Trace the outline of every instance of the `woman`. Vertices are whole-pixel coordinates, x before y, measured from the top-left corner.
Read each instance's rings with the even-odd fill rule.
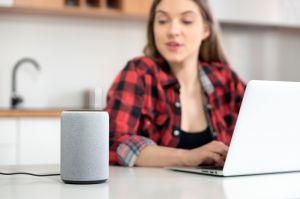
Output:
[[[222,166],[225,160],[245,88],[244,84],[239,78],[228,66],[228,62],[222,50],[212,15],[206,0],[154,0],[150,13],[148,25],[148,42],[144,51],[146,56],[133,59],[127,63],[126,67],[119,73],[109,91],[106,110],[110,116],[110,163],[128,166],[147,166],[151,167],[211,165]]]

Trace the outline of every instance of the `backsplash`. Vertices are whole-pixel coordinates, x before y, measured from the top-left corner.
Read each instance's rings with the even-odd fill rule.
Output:
[[[1,34],[0,41],[0,107],[8,107],[11,87],[11,74],[13,66],[21,57],[31,57],[38,61],[41,67],[41,71],[37,72],[31,67],[23,67],[18,71],[18,75],[17,89],[24,99],[23,107],[78,107],[87,106],[86,94],[88,90],[97,87],[102,87],[105,93],[116,75],[131,57],[141,54],[145,40],[145,26],[144,22],[122,22],[114,20],[79,19],[59,17],[31,16],[24,16],[0,15],[0,30]]]

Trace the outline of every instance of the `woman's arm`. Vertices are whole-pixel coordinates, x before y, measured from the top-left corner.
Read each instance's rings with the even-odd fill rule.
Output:
[[[109,159],[111,164],[119,164],[125,166],[133,166],[136,158],[144,148],[150,145],[157,145],[154,141],[146,137],[139,135],[145,91],[147,85],[145,83],[144,78],[145,64],[141,59],[137,59],[129,61],[124,69],[116,77],[108,93],[107,104],[105,110],[109,113],[110,119],[110,139],[109,137],[110,144]]]
[[[155,167],[176,166],[181,166],[185,165],[185,158],[187,151],[183,149],[178,149],[169,147],[157,146],[146,146],[141,152],[137,158],[135,162],[135,166],[142,166]]]
[[[197,166],[203,164],[215,165],[219,166],[223,166],[227,153],[229,147],[221,142],[213,141],[203,146],[191,150],[187,150],[167,147],[157,146],[148,146],[143,149],[135,161],[135,166],[159,167],[174,166]]]

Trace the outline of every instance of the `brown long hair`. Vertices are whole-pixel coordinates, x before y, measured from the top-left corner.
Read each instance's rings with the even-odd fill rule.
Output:
[[[219,31],[219,25],[215,20],[213,16],[209,5],[208,0],[193,0],[199,7],[204,21],[208,26],[210,30],[210,36],[203,41],[200,48],[199,53],[199,60],[207,62],[220,62],[228,65],[228,61],[225,55],[220,38]],[[158,5],[162,0],[153,0],[152,7],[151,5],[150,13],[147,26],[147,43],[144,49],[144,54],[156,60],[161,57],[155,43],[154,30],[155,12]]]

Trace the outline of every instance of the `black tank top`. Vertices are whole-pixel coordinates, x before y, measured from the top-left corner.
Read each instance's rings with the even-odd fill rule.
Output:
[[[189,133],[182,130],[180,130],[180,140],[178,146],[177,144],[177,148],[187,149],[191,149],[199,147],[208,143],[214,140],[209,128],[208,126],[204,131],[195,133]]]

